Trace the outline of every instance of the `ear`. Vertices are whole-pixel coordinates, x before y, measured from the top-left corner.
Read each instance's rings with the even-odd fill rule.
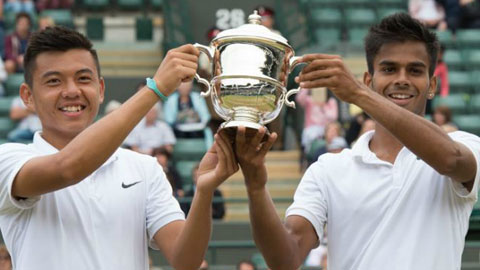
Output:
[[[99,81],[100,84],[99,97],[100,104],[102,104],[104,100],[105,86],[105,82],[103,77],[101,77]]]
[[[26,107],[32,111],[36,111],[35,106],[33,92],[31,88],[26,83],[22,83],[20,87],[20,96]]]
[[[364,84],[370,87],[371,86],[372,78],[372,74],[371,74],[368,72],[364,72],[363,80]]]
[[[430,83],[427,95],[427,99],[428,99],[432,100],[434,97],[437,91],[438,80],[437,76],[434,75],[430,80]]]

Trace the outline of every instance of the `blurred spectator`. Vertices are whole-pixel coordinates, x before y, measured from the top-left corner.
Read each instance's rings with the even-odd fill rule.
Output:
[[[43,15],[38,18],[38,30],[40,31],[46,29],[47,27],[51,27],[55,26],[55,23],[52,17],[44,15]]]
[[[309,153],[312,142],[317,139],[321,138],[324,134],[326,125],[330,122],[338,120],[338,104],[334,97],[328,98],[328,94],[326,88],[321,88],[319,89],[301,89],[299,93],[296,96],[296,102],[303,107],[305,112],[304,121],[304,127],[302,134],[301,142],[305,153]]]
[[[447,23],[445,19],[445,12],[443,7],[439,4],[434,1],[436,0],[409,0],[409,5],[408,7],[410,15],[414,18],[417,19],[426,25],[428,28],[442,30],[447,30]]]
[[[345,137],[348,144],[348,145],[352,146],[354,141],[358,138],[362,128],[363,123],[367,120],[370,119],[370,116],[366,114],[366,113],[362,111],[354,116],[350,122],[349,127],[346,133]]]
[[[105,107],[104,111],[104,115],[106,115],[112,112],[117,109],[121,106],[121,103],[119,101],[115,100],[110,100]]]
[[[262,25],[266,27],[276,34],[281,35],[279,31],[274,28],[275,24],[275,13],[273,9],[269,7],[263,5],[259,5],[254,9],[258,11],[258,13],[261,17],[261,21]]]
[[[29,15],[25,12],[21,12],[16,15],[15,24],[15,30],[12,34],[8,35],[5,39],[5,67],[8,73],[23,72],[23,60],[29,38],[30,38],[31,23],[31,19]]]
[[[40,12],[45,9],[69,9],[71,8],[73,4],[73,0],[36,0],[36,5],[38,12]]]
[[[336,122],[329,122],[325,128],[325,132],[324,137],[325,145],[316,150],[314,154],[308,161],[308,165],[309,165],[316,161],[320,155],[324,154],[328,152],[329,152],[329,148],[328,148],[333,142],[335,138],[342,137],[343,133],[343,130],[340,124],[341,123],[334,121]],[[348,146],[345,140],[345,146],[341,149],[348,147]],[[335,146],[339,145],[338,139]],[[333,145],[331,149],[332,151],[334,150]]]
[[[236,270],[256,270],[256,266],[251,261],[247,260],[243,260],[238,263],[237,262]]]
[[[7,79],[7,72],[4,65],[3,59],[0,56],[0,97],[5,95],[5,90],[3,84]]]
[[[164,147],[160,147],[158,148],[154,148],[152,152],[152,156],[156,158],[158,162],[162,167],[172,187],[174,197],[184,197],[185,193],[183,189],[183,185],[181,176],[173,165],[170,160],[172,154]]]
[[[42,128],[40,120],[35,112],[27,108],[24,104],[21,98],[18,96],[13,99],[10,110],[10,118],[15,121],[20,121],[16,128],[8,133],[7,138],[10,142],[21,142],[27,140],[32,140],[34,133]]]
[[[4,12],[9,12],[18,13],[23,12],[31,14],[35,14],[35,9],[34,2],[31,0],[7,0],[5,1],[4,2]]]
[[[209,268],[208,262],[204,259],[201,264],[198,270],[208,270]]]
[[[212,218],[215,219],[221,219],[224,217],[225,213],[225,206],[223,201],[216,202],[215,199],[224,199],[220,190],[216,189],[214,192],[214,200],[212,203]],[[197,180],[197,172],[199,167],[198,163],[192,170],[193,185],[191,189],[186,191],[185,194],[185,198],[193,198],[195,192]],[[187,216],[191,206],[191,201],[189,202],[185,202],[180,204],[181,208],[184,212],[186,216]]]
[[[12,264],[10,255],[5,245],[1,243],[0,248],[0,270],[11,270],[12,268]]]
[[[434,74],[439,80],[440,97],[445,97],[449,95],[449,89],[448,72],[448,68],[446,64],[443,60],[443,58],[445,50],[445,45],[441,44],[438,52],[437,65]]]
[[[452,114],[450,108],[446,106],[442,105],[438,106],[434,110],[432,117],[432,122],[443,128],[446,132],[450,132],[458,130],[458,128],[452,121]]]
[[[170,96],[164,105],[164,111],[165,121],[172,126],[176,137],[179,138],[204,138],[208,150],[213,142],[213,136],[212,132],[208,126],[208,122],[210,121],[210,115],[204,98],[201,97],[199,93],[192,91],[193,86],[193,82],[184,82],[179,86],[178,90]]]
[[[176,140],[175,136],[169,125],[163,121],[157,120],[158,114],[158,105],[152,106],[152,108],[128,136],[125,142],[132,150],[146,154],[151,155],[154,148],[164,146],[169,152],[173,152],[173,145],[175,144]]]
[[[346,140],[342,137],[339,136],[334,138],[333,139],[330,143],[331,144],[327,144],[326,147],[328,153],[339,153],[344,149],[348,147]]]
[[[446,19],[449,30],[450,29],[455,33],[457,29],[462,28],[480,28],[480,0],[435,0],[444,7],[446,15]]]

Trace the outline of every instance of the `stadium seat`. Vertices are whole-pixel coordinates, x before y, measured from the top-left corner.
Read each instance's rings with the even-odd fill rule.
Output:
[[[460,46],[466,48],[471,48],[471,46],[480,46],[480,29],[465,29],[463,30],[458,30],[456,35],[457,37],[457,41]]]
[[[465,66],[467,69],[468,70],[474,70],[474,69],[478,70],[480,66],[480,49],[471,49],[473,50],[469,50],[465,51],[465,58],[466,62]]]
[[[368,28],[351,28],[348,33],[349,41],[349,42],[351,45],[360,47],[363,46],[365,37],[368,32]]]
[[[323,47],[324,46],[328,46],[335,45],[341,42],[341,30],[337,28],[328,28],[320,27],[314,31],[314,34],[317,44]]]
[[[117,0],[117,6],[121,9],[123,10],[136,11],[140,10],[144,4],[144,0]]]
[[[8,117],[9,115],[11,105],[13,98],[14,97],[0,97],[0,117]]]
[[[207,151],[204,138],[198,139],[178,139],[174,147],[173,153],[173,157],[175,161],[184,160],[188,160],[199,161]]]
[[[136,19],[136,40],[139,41],[151,41],[153,38],[153,23],[151,18],[145,17],[139,17],[137,18]]]
[[[385,6],[399,8],[404,8],[404,10],[407,6],[407,1],[403,0],[377,0],[375,1],[378,6]]]
[[[354,26],[369,26],[375,23],[377,19],[375,13],[373,9],[359,8],[351,8],[345,10],[345,18],[349,27]]]
[[[444,44],[447,48],[451,48],[455,44],[455,40],[453,38],[452,32],[449,30],[445,30],[447,31],[437,31],[435,32],[440,42],[440,43]]]
[[[439,106],[440,105],[444,105],[449,107],[454,115],[459,114],[467,113],[468,108],[467,105],[466,98],[464,94],[451,94],[451,95],[444,97],[438,97],[433,100],[433,107],[435,108]]]
[[[323,6],[321,7],[330,6],[339,6],[343,3],[341,1],[333,0],[301,0],[304,1],[307,5],[312,6]]]
[[[480,116],[480,94],[476,94],[471,96],[469,104],[470,106],[470,110],[472,114],[479,114]]]
[[[92,40],[103,40],[104,36],[104,30],[103,19],[99,17],[100,18],[94,17],[89,17],[91,18],[87,18],[86,29],[87,37]]]
[[[312,162],[316,161],[318,152],[321,148],[326,146],[326,141],[322,139],[317,139],[313,141],[307,154],[307,160],[311,162]]]
[[[193,180],[192,169],[200,162],[198,161],[184,160],[180,160],[175,163],[175,166],[182,179],[183,189],[186,190],[193,184]]]
[[[330,8],[315,8],[311,10],[311,14],[310,14],[312,21],[316,24],[325,25],[336,26],[334,25],[340,26],[342,22],[342,14],[340,9]]]
[[[464,61],[463,60],[462,54],[459,50],[447,49],[444,54],[443,59],[449,68],[450,69],[461,69],[463,65]]]
[[[480,115],[459,115],[453,117],[454,123],[456,123],[460,129],[461,130],[473,133],[477,135],[480,135]]]
[[[8,96],[18,96],[19,94],[19,90],[20,86],[24,81],[24,77],[23,73],[16,73],[14,74],[9,74],[5,83],[5,88],[7,97]]]
[[[262,255],[263,254],[256,252],[258,253],[253,254],[251,258],[251,260],[255,265],[257,268],[258,269],[267,269],[268,267],[265,260]]]
[[[75,28],[73,20],[73,16],[71,11],[67,9],[51,9],[49,10],[45,10],[39,15],[42,16],[47,16],[51,17],[54,21],[56,25],[60,25],[71,28]]]
[[[15,127],[15,123],[8,117],[0,117],[0,139],[6,139],[7,134]]]
[[[453,93],[469,93],[473,91],[474,85],[473,79],[471,78],[470,73],[466,72],[454,71],[450,71],[448,75],[449,78],[450,90]]]
[[[108,0],[83,0],[83,7],[88,10],[104,10],[108,8],[110,4],[110,1]]]
[[[155,10],[161,10],[163,7],[163,0],[151,0],[150,3],[151,7]]]
[[[376,10],[378,11],[377,12],[378,18],[379,20],[390,15],[401,12],[405,12],[405,10],[398,8],[380,8]]]

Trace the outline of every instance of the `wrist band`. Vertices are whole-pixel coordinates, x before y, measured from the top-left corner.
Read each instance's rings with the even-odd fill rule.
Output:
[[[155,80],[151,78],[146,78],[146,86],[150,89],[155,92],[162,101],[166,101],[167,99],[167,97],[163,94],[162,94],[158,88]]]

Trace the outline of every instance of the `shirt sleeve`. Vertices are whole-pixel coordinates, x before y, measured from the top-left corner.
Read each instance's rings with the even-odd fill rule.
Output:
[[[178,220],[185,220],[185,216],[179,205],[178,201],[173,197],[171,185],[161,167],[154,158],[151,158],[152,164],[148,185],[147,193],[146,218],[147,231],[149,239],[149,243],[152,248],[159,249],[154,240],[155,233],[170,222]]]
[[[322,172],[325,170],[321,169],[322,164],[320,159],[319,161],[310,166],[304,175],[294,195],[294,201],[290,207],[286,210],[286,217],[297,215],[303,217],[309,221],[315,229],[318,239],[322,240],[324,226],[327,221],[327,212],[328,208],[325,187],[321,182]]]
[[[40,198],[39,196],[23,199],[17,199],[12,196],[11,191],[13,182],[16,176],[25,163],[38,155],[31,151],[27,145],[14,143],[8,143],[0,146],[0,215],[13,211],[32,208]]]
[[[472,153],[475,159],[476,163],[477,170],[474,179],[474,184],[472,189],[470,192],[464,187],[462,183],[456,181],[452,181],[454,189],[457,195],[461,197],[474,199],[476,201],[478,198],[478,189],[480,174],[479,175],[480,161],[480,138],[475,135],[466,132],[459,131],[450,133],[449,134],[454,141],[461,143],[467,147]]]

